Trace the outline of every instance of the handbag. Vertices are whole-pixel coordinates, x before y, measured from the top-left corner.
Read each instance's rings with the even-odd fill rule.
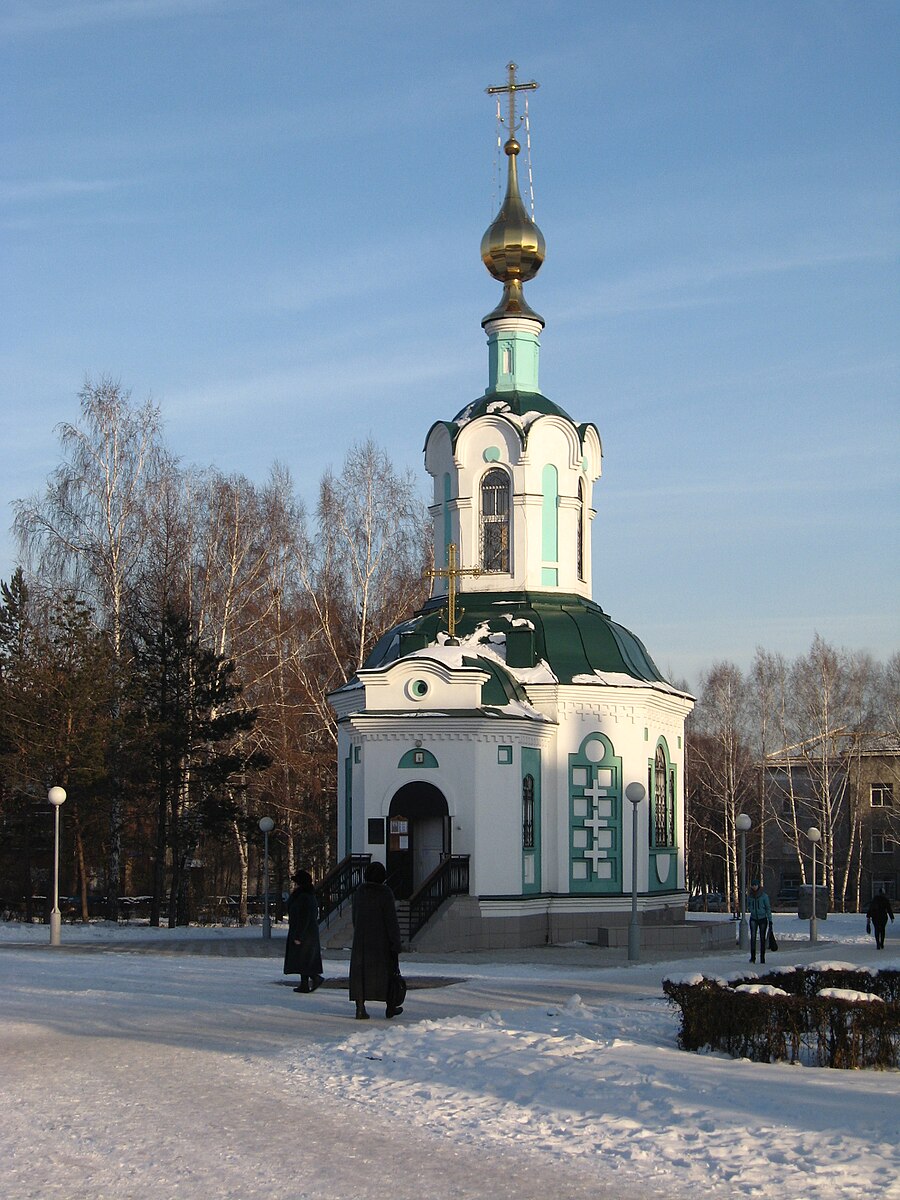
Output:
[[[778,945],[771,922],[770,921],[768,932],[768,949],[771,951],[778,951]]]
[[[405,980],[398,970],[389,978],[386,1001],[387,1007],[394,1009],[398,1009],[402,1007],[407,993],[407,984]]]

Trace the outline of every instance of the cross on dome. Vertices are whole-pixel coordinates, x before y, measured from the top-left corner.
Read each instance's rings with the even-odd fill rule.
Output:
[[[516,161],[521,147],[515,137],[516,121],[516,96],[518,92],[533,90],[539,86],[536,82],[520,83],[515,82],[516,63],[510,62],[508,66],[508,80],[506,84],[487,88],[486,92],[493,95],[508,94],[507,140],[504,149],[508,159],[507,191],[499,213],[481,239],[481,258],[493,277],[505,285],[500,303],[482,322],[482,326],[504,317],[523,317],[538,324],[535,328],[543,327],[545,321],[525,302],[522,285],[536,275],[544,260],[546,249],[542,232],[526,211],[519,190]]]
[[[508,94],[508,119],[506,123],[510,138],[513,138],[517,126],[515,110],[515,100],[517,92],[535,90],[540,86],[537,82],[531,81],[524,83],[516,83],[515,76],[517,64],[511,60],[507,65],[508,79],[505,85],[490,86],[485,89],[486,93],[492,95]]]

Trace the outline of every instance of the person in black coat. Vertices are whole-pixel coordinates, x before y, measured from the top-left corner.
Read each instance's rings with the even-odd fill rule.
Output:
[[[287,908],[289,925],[286,943],[283,973],[288,974],[300,974],[301,982],[293,991],[304,993],[315,991],[324,981],[318,922],[318,900],[310,873],[300,869],[292,878],[296,886],[290,895]]]
[[[365,872],[364,881],[354,892],[352,900],[353,936],[350,964],[350,999],[356,1003],[356,1019],[368,1019],[365,1003],[367,999],[384,1001],[386,1005],[386,1017],[390,1019],[402,1012],[402,1008],[391,1006],[388,1002],[390,980],[397,972],[401,938],[393,893],[385,884],[386,874],[385,867],[380,862],[371,862]]]
[[[883,949],[888,918],[888,916],[893,924],[894,914],[883,888],[871,901],[866,913],[867,919],[867,932],[870,932],[873,925],[877,949]]]

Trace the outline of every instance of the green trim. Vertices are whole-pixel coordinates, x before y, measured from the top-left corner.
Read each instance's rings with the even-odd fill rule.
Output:
[[[420,748],[414,748],[404,753],[398,764],[398,769],[431,769],[440,767],[438,761],[430,751]]]
[[[452,514],[450,505],[452,496],[452,481],[450,473],[445,473],[443,479],[443,552],[442,566],[446,569],[449,563],[449,545],[453,541],[452,530]],[[441,580],[441,590],[446,590],[447,585],[445,580]]]
[[[555,568],[542,567],[542,572],[541,583],[545,586],[554,586],[558,585],[558,570]]]
[[[512,765],[513,759],[512,745],[498,745],[497,758],[498,765]]]
[[[660,736],[657,741],[653,756],[648,758],[649,834],[648,891],[653,894],[677,890],[677,878],[679,849],[678,834],[678,783],[677,766],[672,763],[666,736]],[[665,761],[666,788],[671,800],[671,826],[673,839],[670,844],[656,845],[656,810],[657,800],[655,787],[656,771],[655,763],[656,751],[662,749]],[[661,863],[666,856],[670,857],[664,880],[660,881]]]
[[[569,890],[606,895],[622,893],[622,759],[614,753],[613,745],[605,735],[593,732],[585,738],[577,753],[568,755],[569,827]]]
[[[352,853],[352,755],[348,754],[344,764],[344,812],[345,824],[344,857]]]
[[[523,849],[522,886],[523,895],[533,896],[540,893],[542,884],[542,854],[541,751],[535,748],[523,747],[521,751],[521,773],[523,789],[526,776],[530,775],[534,782],[534,794],[533,829],[534,847],[530,850]],[[532,882],[526,882],[526,861],[531,858]]]
[[[558,538],[558,519],[559,501],[557,468],[552,464],[546,464],[542,471],[542,562],[546,564],[557,564],[559,559]],[[542,577],[542,583],[552,582]]]

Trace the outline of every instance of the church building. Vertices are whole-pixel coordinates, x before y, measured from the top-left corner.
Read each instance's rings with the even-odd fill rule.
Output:
[[[511,63],[507,85],[491,90],[507,97],[507,189],[499,214],[481,239],[482,261],[504,290],[497,306],[482,320],[488,351],[488,383],[484,394],[430,427],[425,440],[425,467],[433,481],[434,592],[424,607],[384,633],[356,678],[330,696],[339,729],[338,857],[384,861],[415,949],[487,949],[582,941],[624,946],[632,908],[633,829],[636,815],[637,906],[642,926],[674,926],[684,920],[684,722],[693,700],[665,680],[637,636],[610,618],[591,596],[593,492],[602,472],[602,443],[594,422],[577,420],[539,389],[542,318],[526,302],[522,287],[537,274],[545,256],[545,239],[523,205],[518,182],[517,93],[537,85],[518,83]]]

